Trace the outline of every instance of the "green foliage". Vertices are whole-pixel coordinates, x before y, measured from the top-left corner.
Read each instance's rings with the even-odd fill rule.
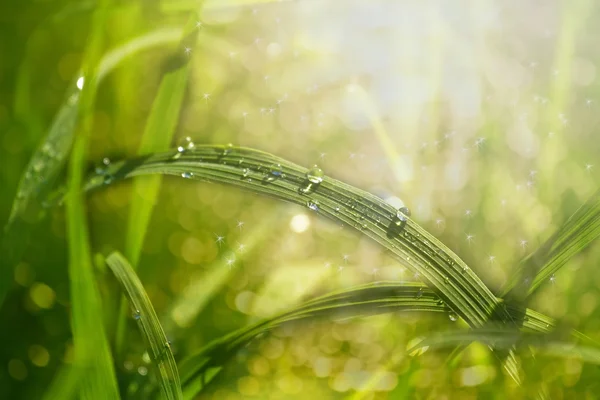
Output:
[[[186,116],[199,109],[184,104],[194,71],[189,52],[202,49],[195,39],[204,26],[196,17],[196,1],[158,2],[157,7],[170,16],[194,10],[185,28],[159,28],[135,37],[103,55],[108,37],[109,15],[138,5],[109,6],[109,1],[66,8],[63,13],[94,11],[82,63],[45,137],[41,138],[20,179],[4,229],[0,251],[0,306],[11,288],[14,272],[29,245],[29,236],[49,211],[55,213],[52,227],[66,225],[69,300],[59,299],[70,308],[73,354],[56,365],[58,372],[43,395],[46,400],[75,398],[92,399],[144,398],[193,399],[227,374],[223,372],[245,348],[280,330],[302,326],[312,320],[338,321],[394,313],[419,317],[442,314],[461,328],[449,330],[433,328],[424,338],[414,338],[402,356],[411,355],[415,361],[425,352],[448,350],[446,367],[455,369],[474,341],[490,346],[490,353],[518,385],[531,378],[522,374],[521,355],[532,352],[600,365],[600,352],[597,342],[573,328],[576,317],[556,320],[532,309],[527,302],[539,288],[600,235],[600,192],[596,192],[544,244],[521,261],[499,296],[485,282],[483,268],[472,269],[442,241],[412,219],[407,207],[395,207],[376,195],[334,178],[315,165],[309,169],[277,156],[245,146],[197,144],[190,139],[172,150],[173,137],[190,129]],[[231,321],[215,303],[241,310],[228,288],[242,288],[253,271],[232,268],[235,262],[242,263],[245,256],[224,259],[232,251],[221,249],[220,235],[212,248],[195,239],[196,227],[188,225],[189,213],[170,216],[186,231],[173,234],[166,244],[150,242],[151,223],[165,174],[187,181],[215,182],[300,206],[308,213],[325,218],[371,239],[376,248],[410,271],[418,282],[384,280],[331,291],[331,285],[310,282],[322,295],[310,299],[291,293],[274,315],[248,321],[239,313],[231,312]],[[110,73],[141,52],[166,45],[173,46],[157,77],[158,87],[146,119],[136,157],[110,162],[87,176],[100,84]],[[165,247],[174,254],[190,243],[210,255],[192,263],[206,268],[201,274],[184,275],[167,282],[153,282],[156,271],[145,269],[143,251],[156,255]],[[127,305],[124,301],[118,311],[115,330],[105,322],[108,307],[125,292],[157,373],[157,381],[133,378],[128,358],[131,345],[127,337]],[[128,206],[123,237],[106,246],[101,235],[95,238],[94,221],[103,215],[92,211],[87,196],[107,196]],[[32,64],[30,49],[18,76],[14,115],[26,125],[31,142],[41,135],[43,120],[38,114],[31,118]],[[402,177],[398,152],[367,92],[354,82],[350,88],[360,95],[367,116],[398,180]],[[249,236],[243,247],[247,253],[269,253],[267,238],[278,235],[275,227],[284,214],[277,211],[263,217],[256,227],[245,231]],[[225,3],[210,1],[203,4],[204,9],[218,10],[225,20],[242,5],[256,6],[270,1],[231,0]],[[568,38],[562,40],[557,60],[568,71],[569,36],[575,32],[577,11],[566,17]],[[368,383],[351,398],[360,398],[372,389],[380,372],[397,369],[397,357],[389,354]],[[120,292],[112,280],[94,270],[91,253],[110,254],[105,261],[124,290]],[[165,333],[185,336],[193,331],[200,332],[182,353],[176,353]],[[403,370],[403,381],[390,396],[410,397],[410,381],[417,372],[414,364]],[[553,85],[555,108],[566,105],[566,79],[561,75]],[[210,322],[229,332],[218,336],[202,333]],[[224,127],[205,124],[220,141]],[[220,42],[211,45],[219,56],[226,56],[227,50]],[[265,54],[276,57],[279,45],[275,41]],[[207,230],[213,227],[212,216],[200,220]],[[548,397],[545,385],[539,385],[538,397]],[[224,71],[206,73],[207,87],[213,77]],[[66,166],[67,176],[64,185],[57,185]],[[53,320],[39,312],[46,325],[53,326]],[[35,296],[32,289],[23,303],[30,304]],[[199,103],[209,106],[209,92]],[[156,263],[162,268],[166,263],[158,254]],[[548,117],[547,126],[562,130]],[[122,181],[133,178],[126,192]],[[140,5],[140,15],[153,15]],[[401,333],[416,336],[418,328]],[[344,234],[331,234],[344,243]],[[229,219],[226,213],[213,219]],[[114,349],[107,338],[115,337]],[[234,97],[224,89],[224,97]],[[122,247],[124,255],[113,250]]]
[[[86,371],[78,385],[78,391],[81,399],[94,399],[98,398],[115,399],[120,398],[111,353],[103,324],[103,315],[100,297],[96,281],[93,275],[86,210],[81,189],[83,171],[86,160],[88,139],[90,135],[92,119],[91,114],[93,108],[97,86],[97,67],[103,41],[102,32],[107,4],[102,4],[101,8],[96,12],[89,40],[88,51],[84,58],[83,75],[86,79],[78,109],[78,132],[73,145],[68,171],[66,208],[69,249],[69,273],[72,303],[72,324],[75,358],[74,363],[76,368]]]
[[[525,298],[531,296],[541,284],[545,282],[572,258],[583,250],[600,235],[600,192],[596,192],[593,196],[572,215],[564,225],[533,253],[523,260],[517,271],[504,289],[502,295],[517,301],[521,301]]]

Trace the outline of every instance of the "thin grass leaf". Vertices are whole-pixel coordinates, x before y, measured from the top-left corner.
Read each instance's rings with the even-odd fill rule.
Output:
[[[193,48],[197,34],[196,22],[197,18],[194,13],[181,35],[180,45],[165,65],[165,73],[160,83],[159,88],[147,121],[138,153],[141,155],[156,151],[164,151],[170,147],[173,135],[178,121],[187,83],[190,68],[189,57],[181,50],[185,47]],[[161,183],[161,176],[147,176],[134,179],[126,236],[125,254],[132,266],[136,271],[152,212]],[[122,301],[117,320],[117,324],[115,344],[117,354],[122,354],[126,340],[126,304]]]
[[[311,300],[277,315],[236,331],[222,338],[217,339],[180,362],[179,367],[181,374],[185,398],[190,398],[197,394],[196,389],[204,387],[235,354],[238,350],[255,339],[282,325],[301,321],[306,319],[327,318],[341,318],[356,317],[393,312],[429,312],[448,313],[450,310],[433,291],[421,283],[411,282],[375,282],[335,292]],[[526,310],[522,330],[526,332],[551,332],[554,326],[553,320],[531,310]],[[511,314],[512,318],[518,318],[523,311],[515,308],[507,307],[507,311]],[[210,373],[211,379],[205,375]]]
[[[180,378],[170,344],[166,337],[159,320],[143,286],[132,267],[120,253],[115,252],[107,257],[106,262],[123,287],[133,309],[141,331],[147,342],[158,372],[158,377],[166,399],[182,399]]]
[[[53,121],[48,134],[36,150],[21,177],[8,221],[5,225],[0,250],[3,256],[0,262],[0,307],[11,285],[14,266],[20,261],[29,239],[31,227],[43,217],[48,195],[64,167],[67,156],[72,146],[80,99],[80,92],[75,79],[69,87],[65,101]],[[141,51],[154,47],[176,42],[181,38],[182,28],[163,28],[137,37],[110,51],[100,60],[97,70],[97,79],[98,83],[116,67],[126,59]],[[19,98],[19,102],[26,101]]]
[[[110,182],[129,177],[150,174],[168,174],[193,179],[230,184],[307,207],[312,211],[353,228],[374,240],[390,252],[395,258],[422,277],[468,324],[474,327],[483,325],[491,318],[510,322],[509,315],[486,286],[453,252],[409,218],[376,196],[326,176],[317,183],[311,182],[307,174],[309,170],[272,155],[252,149],[223,146],[197,146],[191,150],[165,152],[114,164],[109,168]],[[90,176],[85,189],[91,189],[104,186],[107,179],[101,176]]]
[[[600,235],[600,191],[597,191],[568,219],[566,223],[553,234],[544,244],[522,261],[519,267],[503,290],[502,297],[518,302],[523,301],[537,290],[541,284],[545,282],[574,256],[579,253]]]
[[[408,350],[409,353],[423,348],[435,349],[438,348],[449,347],[477,341],[493,347],[506,348],[532,346],[542,353],[552,356],[559,357],[576,357],[587,363],[600,364],[600,348],[587,345],[566,342],[550,334],[530,333],[520,332],[512,329],[508,329],[500,327],[489,327],[458,331],[441,332],[430,336],[426,338]]]
[[[85,370],[79,385],[79,394],[81,399],[120,398],[111,354],[104,328],[100,297],[93,272],[85,207],[82,190],[83,171],[87,154],[87,144],[92,124],[92,114],[98,82],[96,73],[103,40],[102,35],[108,3],[104,1],[93,15],[92,27],[85,56],[83,69],[86,81],[83,87],[77,114],[78,121],[77,126],[78,132],[73,147],[68,170],[68,195],[66,199],[66,213],[69,250],[69,273],[71,293],[72,313],[71,317],[75,357],[74,368]]]

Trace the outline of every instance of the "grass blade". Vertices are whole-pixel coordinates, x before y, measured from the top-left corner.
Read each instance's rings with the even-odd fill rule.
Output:
[[[165,65],[166,71],[160,83],[158,91],[145,127],[138,154],[142,155],[155,151],[163,151],[169,148],[178,121],[189,74],[189,57],[181,50],[185,47],[193,47],[197,33],[196,23],[197,19],[194,14],[190,19],[180,38],[182,44],[170,58]],[[161,176],[147,176],[134,179],[126,237],[125,254],[135,271],[136,270],[152,212],[158,193],[161,181]],[[122,302],[118,316],[115,345],[117,354],[122,354],[126,337],[126,304]]]
[[[98,81],[96,72],[102,44],[102,35],[107,5],[105,1],[94,13],[89,41],[84,58],[84,65],[83,69],[86,79],[78,109],[78,134],[75,139],[68,169],[68,196],[66,200],[66,213],[69,250],[69,273],[71,293],[72,313],[71,318],[75,356],[74,367],[85,370],[79,388],[80,397],[84,399],[110,398],[119,399],[119,393],[111,354],[104,328],[100,296],[93,272],[85,206],[81,189],[83,177],[83,169],[86,161],[88,140],[91,130],[93,109]]]
[[[0,262],[0,307],[11,285],[13,268],[20,261],[28,242],[31,228],[43,215],[43,208],[46,198],[64,167],[67,156],[72,146],[80,99],[80,91],[74,80],[68,89],[65,101],[54,119],[47,135],[34,153],[21,177],[8,221],[5,225],[0,251],[4,254]],[[139,52],[157,46],[173,43],[180,40],[182,28],[162,28],[135,38],[107,53],[100,61],[97,68],[97,79],[98,83],[117,66],[126,59]]]
[[[242,328],[222,338],[215,340],[197,352],[180,362],[180,368],[185,398],[191,398],[218,373],[220,369],[239,349],[255,339],[283,324],[296,322],[304,319],[354,317],[393,312],[439,312],[446,313],[450,310],[433,291],[421,283],[411,282],[375,282],[328,294],[306,302],[301,305],[247,327]],[[524,310],[526,316],[522,330],[526,332],[551,332],[555,321],[532,310]],[[510,307],[506,307],[512,318],[517,318],[523,311]]]
[[[132,267],[120,253],[114,251],[105,261],[123,287],[133,309],[141,331],[147,342],[157,367],[159,380],[164,394],[167,399],[182,399],[181,385],[176,363],[169,343],[153,307],[145,291],[143,286]]]
[[[550,276],[555,273],[573,257],[584,249],[600,235],[600,191],[598,191],[570,217],[564,225],[556,232],[538,249],[523,261],[502,292],[502,297],[518,302],[522,301],[533,294],[542,283],[547,282]]]
[[[484,343],[497,348],[512,348],[516,343],[516,347],[531,346],[537,348],[541,352],[552,356],[561,357],[577,357],[586,363],[600,364],[600,348],[592,346],[566,342],[550,334],[530,333],[526,333],[500,327],[488,327],[475,329],[459,331],[442,332],[429,336],[407,351],[410,352],[427,347],[431,349],[460,345],[477,341]]]
[[[371,194],[325,176],[321,183],[313,184],[307,178],[307,169],[266,153],[251,149],[226,146],[197,146],[192,150],[166,152],[117,163],[111,166],[107,172],[111,177],[110,181],[146,174],[170,174],[196,179],[230,184],[307,207],[311,210],[349,226],[370,237],[390,252],[396,259],[421,276],[451,308],[473,327],[482,326],[489,318],[510,321],[508,314],[484,283],[448,248],[410,219],[401,225],[397,216],[398,210]],[[106,179],[101,176],[90,176],[86,188],[91,189],[103,186]]]

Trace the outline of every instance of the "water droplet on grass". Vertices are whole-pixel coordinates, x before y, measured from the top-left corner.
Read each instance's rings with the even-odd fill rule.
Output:
[[[233,149],[233,144],[229,143],[228,144],[224,146],[222,153],[223,156],[230,154]]]
[[[406,207],[402,207],[397,210],[395,215],[392,216],[392,222],[389,228],[391,228],[389,229],[395,228],[396,231],[400,231],[403,230],[407,222],[408,218],[411,214],[410,210]]]
[[[181,173],[181,177],[184,178],[189,179],[193,177],[193,173],[191,172],[186,172],[188,171]]]
[[[177,152],[182,153],[186,151],[186,150],[190,150],[195,148],[195,145],[192,139],[188,136],[181,140],[177,148]]]
[[[269,170],[269,174],[274,177],[278,178],[283,177],[283,172],[282,168],[280,164],[272,164]]]
[[[314,184],[320,184],[323,180],[324,174],[322,170],[316,165],[313,166],[313,167],[306,172],[306,179],[310,182]]]
[[[458,317],[454,312],[451,312],[448,314],[450,321],[454,322],[457,321]]]
[[[423,289],[421,288],[420,287],[416,295],[417,298],[421,298],[423,295]]]
[[[139,310],[135,310],[132,315],[135,320],[140,320],[141,318],[141,314]]]
[[[319,207],[319,204],[317,200],[312,200],[312,199],[307,202],[307,207],[312,210],[314,211],[318,211]]]
[[[248,168],[244,168],[242,171],[242,177],[244,177],[244,178],[248,177],[250,173],[250,169]]]

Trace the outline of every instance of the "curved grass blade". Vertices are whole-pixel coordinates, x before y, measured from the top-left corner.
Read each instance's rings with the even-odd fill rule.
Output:
[[[266,153],[251,149],[228,146],[197,146],[191,150],[165,152],[122,162],[114,163],[107,172],[110,176],[109,182],[140,175],[153,174],[169,174],[188,178],[229,184],[307,207],[311,210],[357,230],[376,241],[413,272],[417,272],[440,296],[458,314],[472,327],[482,326],[489,318],[506,321],[511,321],[508,313],[481,280],[449,249],[409,218],[376,196],[326,176],[317,183],[311,182],[307,176],[308,170],[290,162]],[[88,190],[105,185],[105,176],[91,176],[86,186]]]
[[[181,50],[185,47],[192,48],[196,40],[197,32],[196,22],[197,18],[194,12],[180,38],[181,44],[165,65],[165,74],[161,80],[157,94],[152,106],[141,141],[138,153],[142,155],[155,151],[163,151],[169,148],[179,117],[181,106],[187,85],[190,66],[189,57]],[[149,222],[161,182],[161,176],[147,176],[134,179],[126,236],[125,254],[132,266],[136,271]],[[115,345],[117,354],[122,354],[126,339],[126,304],[122,301],[117,320],[117,324]]]
[[[600,348],[592,346],[566,342],[551,334],[529,333],[521,332],[501,327],[487,327],[460,331],[441,332],[430,336],[408,350],[410,352],[427,347],[431,349],[460,345],[477,341],[491,346],[497,348],[511,348],[516,345],[518,347],[531,346],[548,355],[559,357],[577,357],[585,362],[595,364],[600,364]]]
[[[120,399],[112,357],[105,332],[101,301],[92,266],[86,211],[82,191],[83,170],[86,160],[88,138],[91,132],[93,107],[98,83],[96,72],[102,46],[104,24],[109,1],[104,0],[93,15],[92,26],[84,59],[83,70],[87,79],[81,93],[81,98],[77,112],[77,124],[78,134],[74,142],[68,170],[66,209],[67,230],[69,249],[69,271],[72,311],[71,317],[75,357],[74,367],[85,371],[79,385],[78,391],[81,399],[111,398]]]
[[[504,289],[501,296],[512,301],[519,302],[523,301],[534,293],[541,284],[545,282],[574,256],[583,250],[600,235],[600,190],[593,195],[573,214],[561,228],[556,232],[540,247],[523,261]]]
[[[240,329],[224,337],[214,341],[179,363],[185,398],[191,398],[220,371],[224,364],[233,357],[238,350],[260,336],[284,324],[298,322],[305,319],[357,317],[392,312],[439,312],[446,313],[450,310],[433,291],[421,283],[411,282],[375,282],[331,293],[306,302],[301,305],[252,325]],[[531,310],[525,310],[526,319],[522,328],[525,332],[550,332],[555,324],[553,320]],[[507,306],[508,311],[515,319],[523,311]]]
[[[149,299],[140,281],[132,267],[120,253],[115,252],[107,257],[106,262],[123,287],[135,313],[135,317],[142,333],[146,339],[157,367],[159,380],[163,389],[163,393],[167,399],[182,399],[181,384],[177,367],[170,345]]]
[[[3,256],[0,262],[0,307],[12,283],[12,272],[15,266],[20,260],[28,242],[31,228],[43,215],[43,209],[46,204],[46,198],[64,167],[67,156],[72,146],[80,99],[80,90],[74,80],[68,90],[66,100],[61,107],[52,123],[49,132],[32,156],[20,180],[9,218],[5,226],[0,250]],[[133,39],[109,52],[100,60],[97,70],[97,78],[98,84],[112,70],[124,60],[138,52],[157,46],[173,43],[179,40],[182,32],[182,28],[167,28],[157,30]]]

